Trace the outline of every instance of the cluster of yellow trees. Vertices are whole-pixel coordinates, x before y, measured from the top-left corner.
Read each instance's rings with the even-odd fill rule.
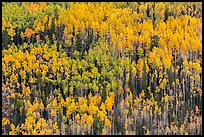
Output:
[[[67,3],[35,2],[18,2],[14,3],[2,3],[2,127],[2,133],[13,135],[30,135],[37,134],[56,135],[63,134],[76,135],[80,134],[85,135],[96,135],[148,134],[155,135],[166,134],[202,134],[202,3],[196,2],[179,3],[169,2],[94,2]]]

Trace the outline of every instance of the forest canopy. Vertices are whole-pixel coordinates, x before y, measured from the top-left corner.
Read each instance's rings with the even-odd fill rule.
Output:
[[[39,134],[54,135],[174,135],[191,135],[202,134],[202,2],[197,2],[2,2],[2,135],[35,135]]]

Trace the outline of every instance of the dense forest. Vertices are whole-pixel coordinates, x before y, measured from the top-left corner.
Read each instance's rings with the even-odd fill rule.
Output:
[[[2,2],[2,135],[34,135],[38,134],[55,135],[178,135],[202,135],[202,2],[57,2]]]

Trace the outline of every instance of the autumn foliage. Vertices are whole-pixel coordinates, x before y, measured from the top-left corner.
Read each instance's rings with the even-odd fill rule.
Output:
[[[9,3],[2,2],[2,133],[8,135],[35,135],[39,134],[54,135],[139,135],[158,135],[165,134],[172,135],[202,134],[202,2],[86,2],[74,3],[62,2],[56,3],[46,2],[17,2]]]

